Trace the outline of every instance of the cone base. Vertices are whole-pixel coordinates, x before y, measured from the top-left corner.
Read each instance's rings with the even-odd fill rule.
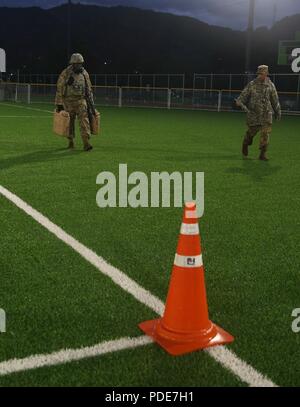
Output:
[[[147,335],[154,339],[154,341],[170,354],[174,356],[180,355],[198,350],[203,349],[214,346],[221,345],[232,342],[235,338],[220,327],[214,324],[213,325],[216,333],[213,337],[208,339],[206,338],[197,337],[193,339],[186,339],[183,333],[181,341],[177,338],[175,339],[165,338],[157,333],[157,329],[161,319],[156,319],[154,320],[146,321],[139,324],[139,328]]]

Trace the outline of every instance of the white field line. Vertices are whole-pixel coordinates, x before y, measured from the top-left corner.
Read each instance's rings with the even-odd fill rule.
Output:
[[[99,271],[113,280],[113,282],[129,293],[140,302],[156,312],[157,314],[162,315],[164,310],[164,305],[162,301],[131,279],[125,274],[105,261],[104,259],[72,237],[62,229],[10,191],[0,185],[0,194],[4,196],[40,224],[46,229],[67,245],[72,248],[91,264],[96,267]],[[240,359],[231,351],[224,347],[217,347],[205,349],[208,354],[225,368],[229,370],[241,380],[250,386],[265,387],[277,387],[274,383],[245,362]],[[12,363],[17,364],[16,360],[1,363],[0,367],[5,363],[9,364]],[[37,356],[33,356],[25,359],[35,358]],[[42,366],[39,361],[38,367]],[[44,357],[39,354],[39,358]],[[65,353],[70,351],[61,351]],[[95,346],[102,346],[101,344]],[[71,352],[78,352],[74,350]],[[61,354],[59,352],[54,354]]]
[[[124,273],[108,263],[101,257],[78,241],[63,230],[63,229],[56,225],[43,215],[18,197],[0,185],[0,193],[30,216],[59,239],[72,248],[91,264],[104,274],[111,278],[114,282],[116,284],[136,298],[140,302],[146,305],[157,313],[161,315],[164,309],[164,304],[156,297],[135,282]]]
[[[1,102],[0,105],[14,108],[18,108],[23,109],[37,111],[42,112],[49,113],[53,114],[54,110],[54,105],[53,107],[53,111],[46,110],[44,109],[34,108],[26,106],[14,104],[5,103]]]
[[[46,118],[48,119],[52,117],[50,115],[46,116],[23,116],[19,115],[21,116],[5,115],[0,115],[0,119],[5,118],[36,118],[34,119]]]
[[[257,371],[250,365],[244,361],[238,358],[232,351],[227,348],[223,346],[214,347],[208,348],[205,351],[225,368],[232,372],[236,376],[241,380],[246,383],[251,387],[279,387],[264,375]]]
[[[93,346],[76,349],[67,349],[47,354],[41,354],[19,359],[14,359],[3,362],[0,363],[0,376],[3,376],[18,372],[25,371],[48,366],[54,366],[70,362],[78,361],[84,359],[98,356],[126,349],[134,348],[152,343],[152,338],[144,336],[133,338],[124,338],[103,342]]]

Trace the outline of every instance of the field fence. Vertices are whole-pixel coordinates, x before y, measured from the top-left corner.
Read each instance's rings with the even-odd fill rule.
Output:
[[[198,89],[208,90],[213,89],[222,89],[231,91],[235,89],[243,89],[247,82],[255,78],[255,73],[189,73],[177,73],[179,74],[169,73],[164,74],[158,73],[147,74],[137,73],[90,73],[92,83],[96,86],[107,87],[138,87],[142,88],[147,87],[155,88]],[[58,74],[50,74],[36,73],[36,74],[22,73],[19,69],[18,71],[2,77],[3,81],[8,80],[4,78],[9,78],[11,82],[27,84],[27,83],[36,84],[56,84],[59,76]],[[271,72],[270,77],[280,92],[300,92],[300,74],[294,73],[275,73]]]
[[[199,74],[195,73],[194,75],[192,88],[195,89],[199,88],[204,89],[222,89],[230,91],[237,89],[243,89],[247,83],[256,78],[256,74],[252,73],[253,74],[214,74],[216,73],[208,74]],[[275,85],[278,91],[283,92],[300,92],[300,75],[295,73],[270,73],[270,78]]]
[[[134,87],[95,86],[93,87],[95,103],[99,106],[136,107],[151,107],[171,109],[184,109],[222,111],[239,111],[235,104],[235,100],[239,95],[242,90],[223,90],[168,88]],[[56,86],[51,84],[29,84],[7,83],[0,83],[0,101],[20,102],[28,104],[39,103],[49,103],[54,104],[56,90]],[[283,112],[287,114],[300,114],[300,93],[296,92],[279,92],[279,96]]]
[[[167,88],[176,87],[185,88],[186,74],[165,74],[155,73],[151,74],[129,73],[128,74],[124,73],[98,74],[90,73],[91,82],[96,86],[115,87],[143,87],[150,86],[154,88],[159,87],[165,87]],[[46,84],[56,84],[60,74],[30,74],[15,72],[9,76],[11,82],[21,83]],[[192,80],[190,78],[188,86],[192,86]]]

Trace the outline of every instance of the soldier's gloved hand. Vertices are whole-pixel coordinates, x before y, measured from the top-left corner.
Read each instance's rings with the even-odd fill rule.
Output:
[[[246,107],[248,106],[242,105],[241,107],[242,111],[248,114],[250,112],[248,108]]]
[[[60,111],[64,110],[64,106],[62,105],[58,105],[56,106],[56,110],[59,114]]]
[[[280,121],[281,119],[281,113],[277,113],[276,116],[276,121]]]
[[[246,107],[248,106],[246,106],[237,99],[234,99],[236,106],[242,109],[245,113],[249,113],[249,109]]]

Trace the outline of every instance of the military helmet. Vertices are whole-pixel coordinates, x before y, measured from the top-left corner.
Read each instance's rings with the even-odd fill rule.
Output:
[[[257,74],[267,74],[268,76],[269,72],[269,67],[266,65],[261,65],[259,66],[258,66],[257,70]]]
[[[78,53],[74,53],[74,55],[73,53],[70,59],[70,64],[83,63],[84,63],[84,59],[82,55]]]

